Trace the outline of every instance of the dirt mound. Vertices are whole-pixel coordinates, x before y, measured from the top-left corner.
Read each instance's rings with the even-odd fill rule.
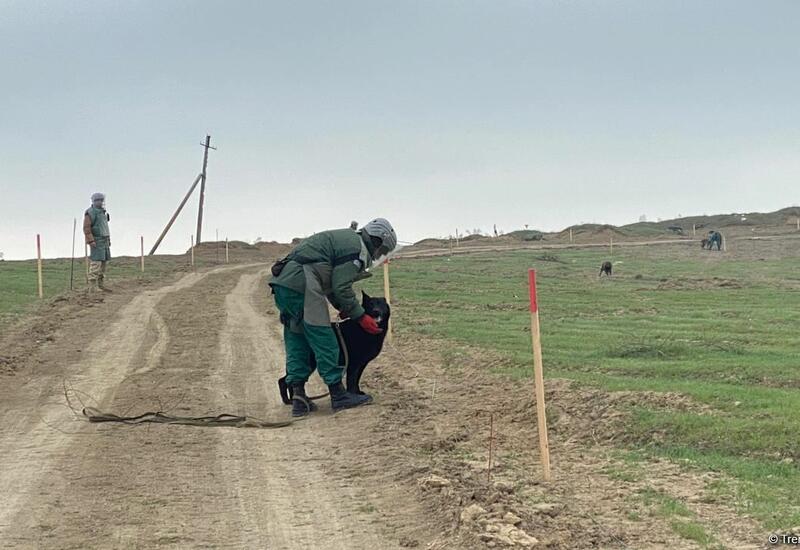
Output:
[[[224,249],[226,242],[224,241],[205,241],[195,246],[195,253],[212,252],[220,248]],[[257,250],[256,246],[243,241],[232,240],[227,242],[229,250]],[[188,255],[189,250],[185,251]]]
[[[412,247],[427,248],[439,248],[444,246],[448,246],[450,240],[445,240],[434,238],[427,238],[417,242],[412,245]]]
[[[582,243],[596,243],[607,242],[612,238],[619,240],[631,237],[628,233],[613,225],[601,224],[581,224],[569,227],[554,235],[556,239],[569,240],[571,228],[572,232],[573,240]]]
[[[528,241],[536,241],[544,239],[544,233],[540,231],[536,230],[518,230],[506,234],[505,236],[511,238],[515,240]]]
[[[589,230],[586,232],[593,236],[609,236],[624,237],[628,236],[628,233],[614,226],[610,225],[603,225]]]
[[[479,234],[473,234],[471,235],[467,235],[460,239],[461,242],[478,242],[491,240],[493,238],[488,236]]]
[[[253,244],[241,241],[228,241],[228,255],[230,263],[239,263],[265,261],[273,260],[284,256],[291,249],[291,245],[275,242],[260,242]],[[225,241],[207,241],[196,245],[194,251],[195,257],[213,263],[224,263],[226,245]],[[190,251],[186,251],[187,256]]]
[[[268,242],[260,242],[255,245],[258,250],[264,254],[273,257],[281,257],[287,254],[292,249],[291,245],[274,241]]]

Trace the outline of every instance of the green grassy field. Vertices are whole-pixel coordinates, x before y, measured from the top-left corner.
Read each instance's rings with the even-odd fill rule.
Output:
[[[25,261],[0,261],[0,326],[13,321],[20,316],[32,310],[39,301],[38,294],[37,266],[35,259]],[[180,257],[158,256],[146,259],[146,271],[143,275],[140,271],[139,259],[126,257],[112,260],[109,265],[107,275],[110,288],[118,281],[138,278],[155,279],[173,271],[177,265],[184,263]],[[69,291],[71,263],[69,259],[43,260],[43,288],[45,300]],[[73,281],[73,288],[78,291],[87,288],[84,259],[75,259]]]
[[[704,252],[694,244],[614,249],[614,279],[598,279],[599,263],[609,258],[607,250],[526,251],[394,261],[392,265],[392,288],[398,334],[419,333],[499,351],[508,357],[508,375],[530,377],[531,361],[527,282],[527,268],[537,268],[546,377],[564,377],[610,390],[678,391],[711,408],[711,414],[636,408],[626,439],[633,448],[673,458],[688,466],[727,473],[735,481],[715,487],[721,497],[762,521],[768,529],[800,526],[800,512],[795,493],[800,484],[800,375],[800,256],[797,251],[760,254],[760,244],[741,243],[727,254]],[[367,290],[382,295],[382,277],[380,271],[366,286]]]

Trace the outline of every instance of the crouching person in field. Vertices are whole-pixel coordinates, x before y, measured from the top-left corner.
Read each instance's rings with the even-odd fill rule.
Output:
[[[84,216],[83,228],[86,244],[90,245],[90,252],[89,287],[91,291],[101,290],[107,292],[111,292],[105,285],[106,263],[111,260],[110,249],[110,236],[109,225],[110,217],[105,209],[105,195],[101,193],[94,193],[91,198],[91,207],[87,209]]]
[[[347,392],[342,382],[343,370],[339,363],[339,343],[330,323],[328,301],[339,313],[340,317],[354,319],[367,333],[376,334],[381,332],[374,318],[366,314],[353,289],[353,283],[365,276],[365,271],[375,259],[387,254],[396,247],[397,241],[394,229],[388,221],[378,217],[356,232],[349,228],[320,232],[304,240],[282,260],[273,266],[270,283],[284,328],[284,340],[286,356],[286,382],[293,390],[292,416],[303,416],[316,409],[305,393],[305,385],[312,372],[312,352],[320,376],[328,386],[334,411],[370,403],[372,396]]]

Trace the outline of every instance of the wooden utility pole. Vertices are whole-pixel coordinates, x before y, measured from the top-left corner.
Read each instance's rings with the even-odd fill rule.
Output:
[[[216,149],[210,146],[211,136],[207,134],[205,144],[200,144],[205,148],[201,176],[201,182],[199,204],[198,215],[197,220],[196,243],[200,245],[202,237],[201,238],[203,215],[204,197],[207,174],[208,153],[209,149]]]
[[[153,246],[148,255],[153,255],[164,238],[179,214],[203,176],[199,174],[194,181],[192,185],[173,215]]]
[[[216,150],[216,148],[210,146],[210,136],[207,134],[205,143],[200,144],[205,148],[202,171],[194,181],[191,187],[157,240],[148,255],[153,255],[164,238],[196,187],[198,183],[202,182],[200,194],[199,207],[197,225],[197,242],[199,243],[201,238],[201,234],[206,176],[208,156],[208,150],[212,149]]]

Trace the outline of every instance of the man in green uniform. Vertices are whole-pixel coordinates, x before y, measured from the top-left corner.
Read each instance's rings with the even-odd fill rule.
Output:
[[[718,250],[721,250],[722,242],[722,236],[720,232],[713,230],[709,232],[708,245],[708,249],[711,251],[715,243]]]
[[[101,193],[94,193],[91,198],[92,205],[85,213],[83,227],[86,242],[90,247],[90,254],[89,287],[91,291],[99,289],[106,292],[111,291],[106,288],[104,280],[107,262],[111,259],[110,250],[110,236],[109,225],[110,217],[105,209],[105,195]]]
[[[283,325],[286,357],[287,384],[292,387],[294,396],[292,416],[303,416],[317,407],[307,399],[304,386],[312,371],[310,360],[313,354],[319,374],[328,386],[334,411],[370,403],[372,399],[369,395],[348,393],[342,383],[343,367],[339,365],[339,347],[337,338],[330,324],[328,301],[339,313],[340,317],[354,319],[367,333],[376,334],[381,332],[374,318],[367,314],[357,299],[352,286],[354,282],[367,276],[366,270],[374,260],[392,251],[398,243],[394,229],[386,219],[376,218],[357,231],[348,228],[317,233],[297,245],[286,258],[273,267],[273,276],[270,282]]]

